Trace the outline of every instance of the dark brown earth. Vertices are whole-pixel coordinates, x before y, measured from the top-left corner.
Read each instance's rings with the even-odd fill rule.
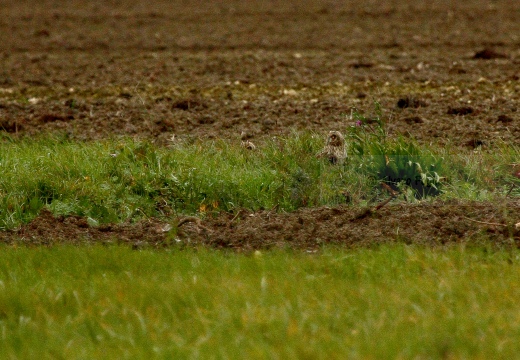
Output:
[[[222,1],[214,2],[153,0],[125,2],[109,1],[5,1],[0,8],[0,139],[58,134],[76,140],[95,140],[122,135],[149,138],[162,145],[170,136],[238,139],[243,130],[256,141],[269,136],[290,134],[293,130],[308,129],[322,133],[350,126],[349,114],[355,109],[368,116],[374,113],[374,101],[380,102],[391,134],[406,134],[424,143],[449,144],[465,152],[479,146],[489,149],[501,142],[520,144],[520,7],[512,0],[422,1]],[[226,214],[200,225],[212,231],[205,241],[224,247],[246,245],[252,248],[260,246],[260,238],[277,245],[283,240],[290,246],[317,247],[317,241],[351,243],[371,241],[393,241],[396,237],[429,243],[473,238],[484,231],[499,242],[511,235],[510,227],[493,227],[460,219],[461,215],[492,222],[520,221],[517,203],[508,204],[511,218],[505,219],[503,209],[496,205],[481,205],[483,213],[467,213],[462,206],[429,206],[403,205],[386,208],[366,219],[351,220],[357,210],[351,208],[302,210],[294,214],[259,213],[242,219],[233,226],[217,225],[229,220]],[[75,217],[59,220],[45,214],[15,234],[27,239],[80,238],[162,244],[166,234],[149,231],[158,222],[116,225],[107,230],[79,226],[85,221]]]
[[[290,213],[280,213],[265,211],[253,213],[243,210],[233,214],[222,213],[218,216],[200,220],[196,218],[183,218],[166,221],[151,219],[134,224],[118,224],[93,227],[89,225],[87,219],[76,216],[64,217],[55,217],[46,209],[35,220],[19,229],[0,233],[0,241],[13,245],[49,245],[62,243],[73,244],[127,244],[135,249],[194,246],[207,246],[244,251],[273,248],[301,249],[314,252],[329,244],[345,247],[371,246],[396,242],[432,246],[459,243],[469,245],[520,246],[520,228],[514,227],[520,218],[520,202],[508,200],[500,204],[458,202],[414,205],[406,204],[390,204],[378,210],[370,209],[356,209],[348,206],[303,209]]]

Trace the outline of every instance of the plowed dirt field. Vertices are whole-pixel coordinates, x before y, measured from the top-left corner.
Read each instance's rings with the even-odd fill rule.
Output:
[[[14,138],[50,134],[87,141],[123,135],[147,138],[164,145],[172,135],[182,138],[238,138],[242,131],[260,143],[264,137],[289,134],[296,130],[311,130],[322,133],[350,126],[348,115],[354,109],[368,116],[374,112],[374,101],[380,102],[391,135],[404,134],[425,143],[448,144],[465,152],[478,146],[490,149],[499,142],[520,143],[520,6],[512,0],[424,1],[221,1],[209,2],[191,1],[20,1],[6,0],[0,8],[0,131]],[[513,200],[503,204],[444,204],[423,206],[399,204],[359,218],[354,208],[305,209],[293,214],[240,212],[239,216],[226,214],[181,226],[176,240],[211,243],[219,246],[256,248],[275,245],[314,249],[323,242],[350,244],[399,239],[414,242],[439,243],[472,239],[483,231],[496,240],[520,239],[511,224],[520,220],[519,204]],[[16,231],[2,233],[0,237],[9,242],[15,237],[40,243],[53,239],[85,240],[128,239],[136,244],[165,242],[161,222],[152,220],[135,225],[124,224],[94,229],[78,217],[56,218],[45,212],[32,223]],[[504,224],[498,226],[465,219]]]

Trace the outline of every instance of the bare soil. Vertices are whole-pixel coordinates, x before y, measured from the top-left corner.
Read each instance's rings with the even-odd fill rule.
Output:
[[[354,108],[370,117],[375,101],[380,103],[391,134],[411,136],[424,143],[452,146],[466,152],[476,147],[490,148],[503,141],[520,144],[520,8],[513,0],[423,1],[225,1],[214,2],[153,0],[128,2],[85,1],[6,1],[0,8],[0,139],[53,135],[88,141],[120,136],[143,137],[164,145],[170,137],[238,139],[243,130],[255,141],[304,129],[326,134],[330,130],[342,130],[351,124],[348,116]],[[271,244],[314,248],[321,242],[353,244],[396,240],[431,243],[472,239],[483,231],[492,239],[519,238],[509,224],[520,219],[517,203],[509,203],[507,216],[499,205],[477,204],[472,214],[467,205],[418,206],[401,204],[387,207],[363,219],[354,219],[356,210],[348,207],[333,209],[303,209],[293,214],[243,213],[229,225],[229,215],[224,214],[199,224],[186,224],[208,234],[188,238],[225,247],[262,247]],[[117,239],[123,241],[163,244],[169,232],[153,232],[150,227],[162,226],[158,219],[138,224],[113,225],[109,230],[90,228],[80,217],[56,218],[46,213],[18,231],[0,234],[6,242],[18,235],[27,241],[44,242],[54,239]],[[509,226],[493,226],[461,219],[461,215],[485,221],[504,222]]]
[[[412,205],[404,203],[388,205],[379,209],[358,209],[348,206],[311,208],[305,208],[289,213],[279,213],[272,211],[250,212],[243,209],[234,214],[223,213],[200,220],[196,218],[184,218],[164,220],[150,219],[133,224],[111,224],[94,227],[89,225],[87,219],[76,216],[54,216],[47,210],[43,210],[37,218],[18,229],[0,233],[0,241],[12,245],[93,244],[127,244],[135,249],[195,246],[206,246],[244,251],[274,248],[287,248],[315,252],[325,245],[335,245],[343,247],[371,246],[396,242],[432,246],[461,243],[469,245],[489,244],[502,246],[520,246],[520,229],[514,226],[520,217],[520,201],[505,201],[501,205],[485,203],[465,203],[459,202]]]

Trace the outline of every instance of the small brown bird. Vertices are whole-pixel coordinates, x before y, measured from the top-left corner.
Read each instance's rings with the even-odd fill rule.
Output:
[[[256,146],[249,140],[248,141],[248,137],[247,133],[243,132],[241,134],[241,146],[249,150],[256,150]]]
[[[345,140],[343,135],[338,131],[330,131],[328,135],[326,144],[322,151],[317,154],[317,157],[325,157],[333,164],[342,164],[345,160],[347,156],[345,145]]]

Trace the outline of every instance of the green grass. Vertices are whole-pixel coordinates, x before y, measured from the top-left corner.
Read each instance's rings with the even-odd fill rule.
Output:
[[[215,251],[197,250],[165,252],[157,251],[133,251],[124,247],[82,247],[22,248],[2,247],[0,253],[0,358],[242,358],[316,359],[347,358],[497,358],[512,359],[519,353],[520,313],[518,280],[520,276],[520,252],[516,250],[490,251],[460,247],[430,249],[421,247],[399,245],[372,249],[342,250],[326,248],[318,255],[282,252],[268,252],[249,256]]]
[[[500,146],[489,152],[462,153],[458,150],[427,148],[405,139],[385,139],[385,146],[372,151],[373,143],[367,140],[364,155],[349,147],[350,157],[345,166],[333,166],[314,156],[323,146],[323,137],[310,133],[297,133],[290,137],[267,140],[254,153],[242,148],[235,142],[222,140],[179,143],[171,148],[159,147],[149,142],[126,139],[86,143],[70,142],[57,139],[44,139],[9,141],[0,141],[0,229],[12,228],[33,218],[44,205],[57,214],[75,214],[89,217],[93,223],[115,222],[147,216],[170,217],[178,213],[190,214],[209,213],[216,211],[235,211],[240,208],[255,210],[274,208],[289,211],[305,206],[333,205],[345,202],[344,192],[349,194],[353,204],[367,205],[388,197],[378,184],[387,177],[403,177],[403,181],[396,184],[405,194],[413,189],[406,185],[405,177],[415,181],[418,169],[423,169],[422,175],[440,177],[442,181],[434,180],[440,190],[436,198],[450,199],[491,200],[505,195],[514,183],[519,184],[519,180],[511,175],[511,163],[518,162],[520,149],[512,145]],[[518,196],[520,192],[518,185],[509,195]],[[413,195],[406,197],[406,201],[415,201]]]

